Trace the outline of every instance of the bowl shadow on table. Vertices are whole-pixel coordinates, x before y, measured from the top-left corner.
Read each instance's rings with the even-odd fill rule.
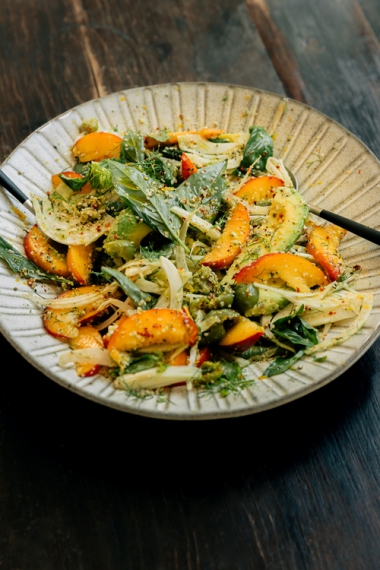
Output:
[[[12,454],[25,461],[41,462],[47,468],[58,465],[65,470],[74,470],[84,476],[108,478],[115,484],[114,472],[125,472],[125,460],[131,466],[120,485],[125,485],[126,481],[138,487],[157,487],[189,485],[195,489],[217,479],[232,483],[242,477],[252,476],[257,482],[293,465],[307,462],[311,456],[328,445],[330,438],[345,438],[352,425],[375,420],[374,398],[369,397],[377,388],[379,372],[375,369],[376,360],[374,351],[379,350],[376,343],[365,355],[339,378],[313,393],[275,409],[242,417],[219,420],[187,421],[170,421],[138,416],[105,407],[65,390],[36,371],[15,352],[13,356],[17,364],[17,375],[11,375],[12,381],[4,382],[0,402],[4,430],[10,432]]]

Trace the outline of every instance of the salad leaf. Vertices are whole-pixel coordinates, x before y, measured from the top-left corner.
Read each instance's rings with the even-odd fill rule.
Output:
[[[239,166],[239,170],[246,171],[254,162],[254,168],[260,171],[265,171],[266,163],[268,158],[273,155],[273,140],[263,127],[255,126],[249,127],[250,136],[245,148],[242,160]]]
[[[183,152],[182,150],[175,146],[167,146],[160,148],[160,150],[161,154],[165,157],[175,160],[179,161],[181,160],[181,156]]]
[[[144,354],[134,357],[132,357],[128,365],[124,369],[123,374],[131,374],[143,371],[149,369],[159,367],[160,371],[164,371],[167,366],[162,353],[154,353],[150,354]]]
[[[89,177],[85,176],[76,178],[70,178],[66,176],[62,173],[61,173],[57,175],[59,176],[59,178],[72,190],[76,192],[82,189],[82,188],[87,182]]]
[[[141,133],[132,131],[133,130],[127,130],[122,142],[120,154],[120,158],[121,162],[142,162],[145,157],[144,137]]]
[[[311,347],[318,343],[318,331],[310,325],[299,316],[303,311],[303,305],[292,315],[281,318],[275,321],[271,328],[271,330],[276,337],[289,341],[296,346],[301,345],[307,347]]]
[[[173,248],[172,242],[168,242],[157,245],[157,240],[152,239],[156,237],[161,235],[159,234],[152,234],[150,239],[146,240],[146,245],[140,245],[140,253],[142,257],[147,259],[151,261],[159,260],[161,256],[168,257],[171,255]]]
[[[178,200],[175,192],[163,190],[159,183],[147,175],[140,172],[137,168],[125,166],[113,161],[109,161],[110,170],[113,176],[117,194],[125,198],[135,214],[139,217],[151,228],[158,231],[165,237],[182,246],[188,251],[187,246],[179,239],[179,233],[182,223],[179,217],[174,214],[170,211],[171,207],[178,205]]]
[[[175,174],[174,169],[167,160],[162,157],[159,153],[152,152],[150,156],[141,163],[139,163],[143,171],[151,177],[168,186],[172,186],[177,182]]]
[[[197,215],[211,222],[214,220],[219,211],[223,195],[227,188],[227,184],[225,176],[227,164],[227,160],[200,169],[179,186],[176,191],[181,206],[189,211],[197,210]]]
[[[264,376],[270,377],[284,372],[296,363],[304,354],[304,350],[300,350],[290,356],[276,358],[266,369],[264,372]]]
[[[73,167],[73,171],[83,175],[84,176],[86,176],[88,172],[88,164],[86,163],[77,162]]]
[[[5,261],[13,272],[20,274],[21,277],[28,279],[32,279],[36,281],[49,281],[69,284],[73,285],[72,281],[47,273],[25,257],[4,239],[0,236],[0,258]]]
[[[123,290],[136,306],[141,308],[145,310],[153,307],[156,303],[157,299],[153,297],[149,294],[141,291],[132,281],[119,271],[108,267],[102,266],[101,270],[103,274],[108,275],[114,278],[119,284]]]
[[[222,359],[219,362],[209,361],[204,362],[201,367],[202,377],[199,379],[194,381],[195,385],[198,386],[206,392],[214,393],[218,393],[223,397],[227,397],[230,393],[237,394],[242,390],[252,384],[255,380],[248,380],[244,378],[240,366],[235,362]]]
[[[157,132],[156,132],[152,135],[148,135],[156,141],[161,142],[165,142],[170,138],[169,131],[165,130],[166,129],[162,129]]]
[[[303,304],[299,309],[288,316],[279,319],[274,322],[271,328],[272,333],[279,339],[286,340],[295,351],[295,353],[287,352],[284,357],[277,358],[268,366],[264,372],[264,376],[273,376],[286,371],[297,361],[302,357],[306,349],[318,344],[318,331],[310,325],[299,316],[304,310]]]

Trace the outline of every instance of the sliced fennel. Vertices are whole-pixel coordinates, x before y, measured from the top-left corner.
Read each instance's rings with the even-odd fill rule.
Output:
[[[152,390],[172,385],[182,381],[188,382],[202,375],[198,367],[192,366],[171,366],[161,373],[158,368],[153,368],[132,374],[124,374],[117,378],[114,383],[115,388],[123,389],[128,388],[135,388]]]
[[[243,156],[245,146],[249,137],[248,133],[237,133],[233,136],[234,140],[230,142],[216,143],[212,142],[197,134],[189,134],[178,136],[178,147],[185,152],[196,166],[200,168],[209,164],[223,160],[227,160],[227,169],[230,170],[238,167]]]
[[[107,214],[103,214],[100,218],[93,221],[88,221],[84,224],[74,207],[65,202],[64,208],[62,203],[61,208],[55,201],[54,203],[47,197],[40,198],[32,197],[31,199],[35,212],[37,223],[42,232],[55,241],[62,244],[69,245],[88,245],[94,242],[107,232],[111,225],[113,218]]]

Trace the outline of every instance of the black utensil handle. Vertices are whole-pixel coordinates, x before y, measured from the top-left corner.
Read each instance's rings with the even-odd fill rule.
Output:
[[[321,210],[318,215],[322,218],[333,223],[338,226],[351,232],[361,237],[378,245],[380,245],[380,231],[374,229],[359,223],[353,221],[344,217],[329,211],[325,210]]]
[[[28,197],[10,180],[4,172],[0,170],[0,184],[9,192],[19,201],[23,204],[25,202],[28,200]]]
[[[33,214],[35,215],[34,207],[30,199],[10,180],[4,172],[0,170],[0,185],[2,186],[26,208]]]

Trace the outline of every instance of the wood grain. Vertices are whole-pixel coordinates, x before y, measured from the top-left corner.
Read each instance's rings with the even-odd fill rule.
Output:
[[[48,380],[18,355],[5,338],[0,338],[0,348],[3,359],[0,415],[0,565],[6,569],[70,570],[74,569],[233,570],[377,570],[379,565],[380,501],[379,449],[380,431],[380,341],[341,377],[313,394],[269,412],[228,420],[189,422],[160,421],[121,413],[85,400]],[[262,0],[170,1],[62,0],[6,0],[0,10],[0,157],[9,154],[28,134],[53,117],[82,102],[128,87],[172,81],[202,80],[255,86],[306,101],[350,129],[380,157],[380,79],[379,50],[380,20],[377,0]]]

